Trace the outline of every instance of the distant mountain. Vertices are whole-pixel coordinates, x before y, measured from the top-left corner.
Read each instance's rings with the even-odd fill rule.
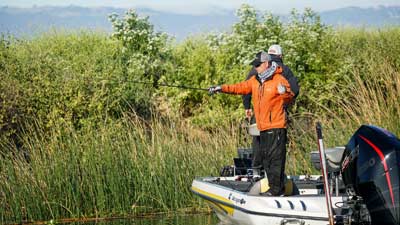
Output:
[[[350,7],[334,10],[322,12],[320,14],[321,18],[324,23],[333,25],[338,26],[370,26],[379,27],[389,25],[400,25],[400,6],[396,6],[388,7],[380,6],[375,8],[366,8]]]
[[[112,30],[111,24],[108,20],[108,16],[112,13],[116,13],[123,16],[127,9],[121,8],[102,7],[94,8],[87,8],[75,6],[70,6],[66,7],[38,7],[28,8],[0,7],[0,33],[18,35],[30,35],[44,31],[52,27],[70,29],[84,29],[101,30],[107,32]],[[137,11],[140,15],[149,16],[151,22],[157,30],[166,32],[180,40],[190,35],[202,33],[207,33],[211,31],[219,32],[222,30],[228,30],[237,19],[234,11],[224,11],[202,15],[190,15],[162,12],[149,9],[139,8]],[[328,11],[320,12],[321,19],[324,23],[336,26],[371,26],[400,25],[400,6],[387,7],[381,6],[374,8],[365,8],[351,7]],[[285,20],[286,15],[281,15],[282,19]]]
[[[122,17],[128,9],[120,8],[103,7],[95,8],[88,8],[73,6],[68,7],[40,7],[26,8],[0,7],[0,33],[5,33],[17,35],[30,35],[33,33],[39,33],[47,30],[53,27],[67,29],[86,29],[99,30],[107,32],[112,31],[112,26],[107,17],[112,13],[116,13]],[[196,15],[192,15],[169,13],[148,9],[140,8],[136,10],[140,16],[149,16],[149,20],[155,27],[157,31],[162,31],[174,36],[179,40],[193,34],[204,33],[212,31],[219,31],[222,29],[228,29],[237,19],[234,14],[234,11],[224,11],[218,14]]]
[[[44,31],[52,27],[71,29],[78,29],[82,28],[89,29],[97,29],[107,31],[111,31],[111,25],[108,21],[108,15],[113,12],[121,14],[125,12],[127,9],[107,8],[86,8],[74,6],[70,6],[66,7],[44,7],[22,8],[4,7],[0,8],[0,32],[4,33],[23,34],[29,34]]]

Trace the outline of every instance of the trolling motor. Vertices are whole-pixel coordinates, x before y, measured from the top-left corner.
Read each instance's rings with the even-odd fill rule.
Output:
[[[349,206],[355,206],[351,211],[360,212],[360,202],[364,202],[367,207],[372,225],[400,225],[400,208],[399,204],[400,200],[400,140],[394,135],[386,130],[375,126],[362,125],[354,134],[346,146],[341,163],[341,167],[342,177],[348,191],[350,197]],[[367,215],[358,215],[352,220],[363,220]],[[350,220],[348,224],[354,224]],[[359,221],[352,221],[357,223]]]

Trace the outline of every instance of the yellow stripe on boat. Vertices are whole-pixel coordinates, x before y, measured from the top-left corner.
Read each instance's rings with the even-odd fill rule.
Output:
[[[228,203],[226,204],[233,205],[233,202],[227,199],[217,195],[207,192],[192,186],[192,190],[211,199],[215,199],[221,202]],[[230,207],[224,204],[221,204],[217,202],[207,199],[206,201],[209,203],[213,203],[211,204],[218,208],[221,210],[222,208],[225,212],[226,213],[230,215],[233,215],[234,209],[233,207]]]

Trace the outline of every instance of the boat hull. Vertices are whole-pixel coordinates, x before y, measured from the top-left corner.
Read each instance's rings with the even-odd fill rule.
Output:
[[[229,224],[260,225],[304,224],[315,225],[324,225],[328,224],[328,216],[325,197],[322,195],[306,195],[284,196],[281,197],[275,196],[249,195],[247,192],[237,191],[234,187],[230,188],[211,181],[213,178],[199,178],[193,181],[191,190],[195,194],[205,200],[212,208],[220,220]],[[344,201],[343,197],[340,196],[336,197],[332,197],[333,206]]]

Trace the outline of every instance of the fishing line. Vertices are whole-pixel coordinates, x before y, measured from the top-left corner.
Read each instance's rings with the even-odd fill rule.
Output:
[[[133,83],[144,84],[149,84],[158,86],[169,87],[184,89],[199,90],[205,91],[209,91],[209,89],[207,88],[192,87],[183,85],[174,85],[163,83],[156,83],[141,81],[132,81]]]
[[[126,80],[123,82],[127,82],[139,84],[146,84],[156,86],[168,87],[175,88],[185,89],[194,90],[207,91],[208,93],[209,89],[207,88],[194,87],[183,85],[175,85],[164,83],[150,82],[138,80]],[[102,81],[118,81],[116,80],[102,79]],[[119,81],[120,83],[123,81]]]

